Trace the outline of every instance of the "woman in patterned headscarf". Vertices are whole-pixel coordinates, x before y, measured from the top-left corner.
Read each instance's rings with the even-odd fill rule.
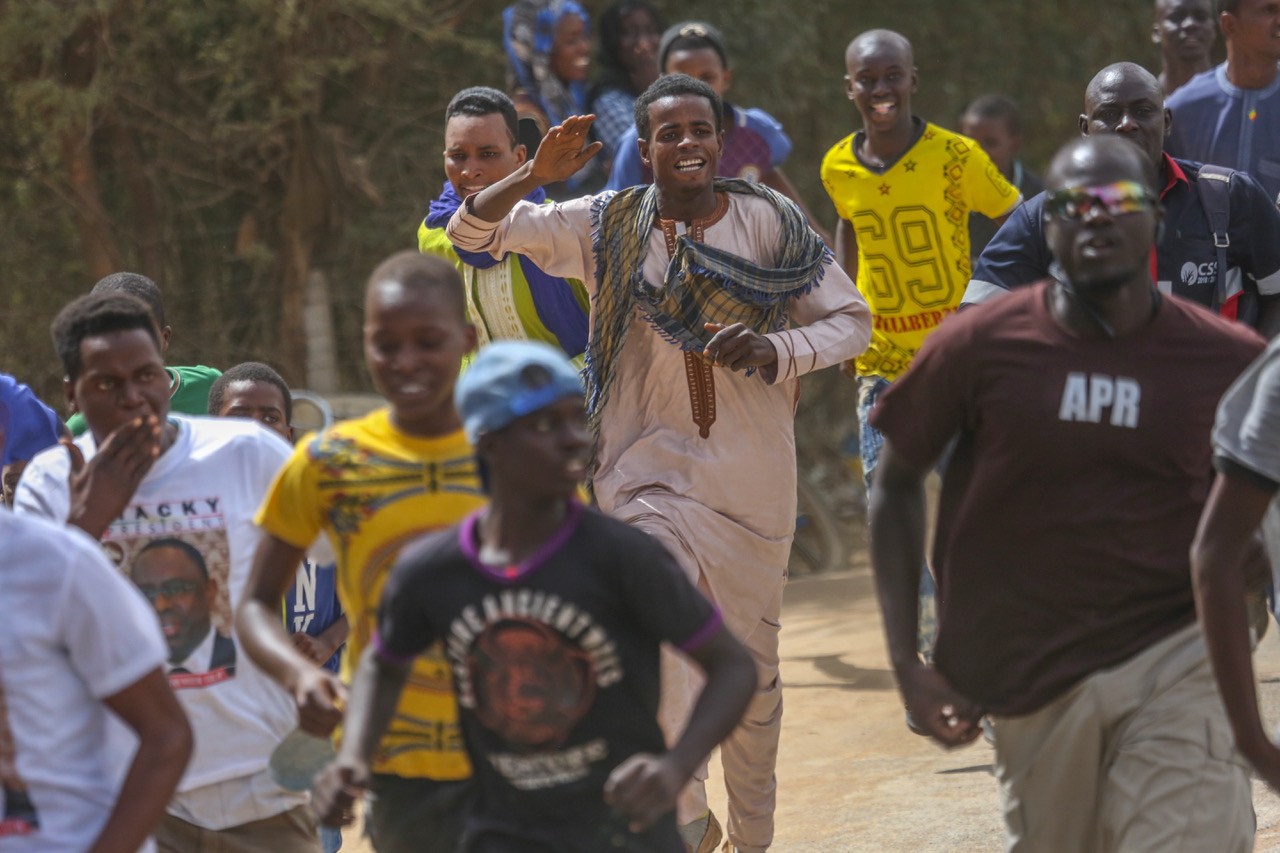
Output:
[[[509,60],[508,85],[519,116],[520,143],[525,145],[531,158],[548,129],[568,117],[587,113],[587,78],[590,60],[589,15],[576,0],[521,0],[504,10],[504,46]],[[604,183],[603,166],[596,162],[561,187],[547,187],[549,197],[574,196],[597,189]]]

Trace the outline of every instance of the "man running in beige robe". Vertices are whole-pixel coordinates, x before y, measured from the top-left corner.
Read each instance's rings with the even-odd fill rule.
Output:
[[[589,416],[598,438],[592,486],[601,509],[658,537],[723,613],[726,624],[751,652],[759,670],[759,689],[742,723],[721,748],[729,803],[727,850],[761,853],[772,843],[776,782],[774,774],[782,708],[778,663],[779,613],[795,518],[796,472],[793,419],[800,375],[858,356],[870,341],[871,315],[862,297],[793,204],[765,187],[714,177],[723,142],[722,105],[710,87],[683,75],[661,77],[636,103],[641,157],[654,171],[655,185],[540,207],[521,200],[536,187],[565,179],[595,155],[601,145],[586,142],[592,117],[572,117],[548,133],[535,157],[512,175],[467,199],[447,226],[450,240],[469,251],[525,254],[549,274],[583,280],[592,294],[587,374]],[[680,733],[700,690],[700,673],[670,654],[664,660],[660,721],[669,740]],[[706,805],[705,763],[680,798],[676,815],[690,853],[716,850],[723,832]]]

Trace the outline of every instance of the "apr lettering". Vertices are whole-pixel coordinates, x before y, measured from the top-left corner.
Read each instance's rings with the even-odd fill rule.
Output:
[[[1104,414],[1107,422],[1114,427],[1137,428],[1141,390],[1137,380],[1127,377],[1114,377],[1097,373],[1072,372],[1068,374],[1064,387],[1059,415],[1060,420],[1091,423],[1104,423]]]

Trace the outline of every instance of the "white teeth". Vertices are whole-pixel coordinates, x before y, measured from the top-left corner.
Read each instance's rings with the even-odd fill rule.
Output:
[[[675,164],[675,168],[680,171],[691,171],[699,169],[705,164],[705,160],[697,159],[679,161]]]
[[[424,386],[417,384],[400,385],[400,392],[410,394],[422,393],[425,389]]]

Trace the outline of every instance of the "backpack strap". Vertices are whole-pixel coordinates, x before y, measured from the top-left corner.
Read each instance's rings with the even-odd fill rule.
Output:
[[[1220,310],[1228,302],[1227,285],[1227,250],[1230,245],[1229,231],[1230,215],[1230,181],[1236,170],[1214,165],[1205,164],[1200,166],[1197,181],[1201,203],[1207,217],[1217,253],[1217,293],[1215,309]]]

